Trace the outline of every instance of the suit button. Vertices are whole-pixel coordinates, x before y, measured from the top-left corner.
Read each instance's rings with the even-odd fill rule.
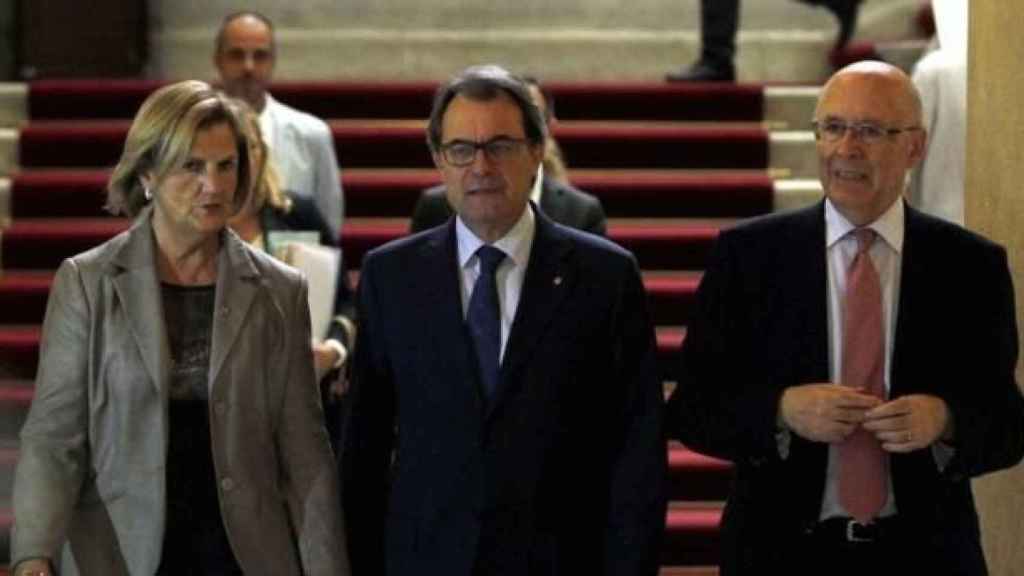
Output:
[[[222,402],[216,402],[214,406],[214,411],[217,416],[222,416],[227,412],[226,405]]]
[[[229,492],[233,490],[235,486],[233,479],[229,477],[224,477],[220,483],[221,487],[224,492]]]

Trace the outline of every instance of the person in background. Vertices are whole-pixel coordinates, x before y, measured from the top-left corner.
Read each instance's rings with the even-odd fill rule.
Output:
[[[1015,380],[1018,344],[1013,288],[1005,249],[981,236],[913,209],[902,199],[907,174],[926,150],[920,101],[909,77],[891,65],[866,60],[841,69],[824,86],[814,115],[820,175],[826,198],[815,206],[753,220],[722,233],[698,291],[696,311],[681,352],[676,389],[667,407],[669,433],[694,449],[735,462],[735,482],[722,518],[722,575],[771,574],[879,574],[986,575],[970,478],[1016,464],[1024,454],[1024,400]]]
[[[256,11],[242,11],[226,15],[218,31],[213,59],[223,89],[231,96],[246,101],[259,115],[261,128],[285,190],[312,198],[335,238],[339,237],[344,215],[344,199],[331,130],[323,120],[278,102],[267,92],[274,72],[277,52],[272,21]]]
[[[569,185],[568,169],[560,145],[554,137],[553,132],[557,120],[554,97],[550,90],[541,85],[536,76],[524,75],[519,77],[527,87],[533,103],[539,107],[547,127],[547,135],[544,148],[544,155],[541,166],[544,174],[558,183]]]
[[[204,82],[186,81],[160,88],[145,101],[128,132],[123,153],[109,183],[108,208],[135,219],[130,229],[98,247],[64,261],[57,272],[47,307],[34,400],[23,428],[14,483],[13,573],[18,576],[139,574],[294,575],[349,574],[336,472],[315,386],[305,281],[293,270],[247,246],[225,226],[247,200],[251,178],[247,139],[238,108]]]
[[[938,33],[933,40],[935,49],[927,53],[915,64],[912,78],[921,95],[924,121],[929,130],[929,142],[922,162],[913,170],[907,195],[910,204],[927,213],[963,225],[965,204],[967,115],[967,49],[969,1],[965,0],[933,0],[932,5]]]
[[[539,108],[547,127],[547,135],[544,142],[544,155],[531,189],[530,198],[548,217],[560,224],[602,236],[606,235],[606,217],[599,199],[570,185],[567,178],[567,171],[560,147],[550,132],[555,122],[553,97],[541,87],[538,81],[531,77],[522,77],[523,81],[528,88],[532,103]],[[415,207],[411,225],[411,233],[419,232],[442,224],[452,217],[453,211],[446,198],[445,184],[441,184],[423,191]]]
[[[740,0],[701,0],[701,51],[699,59],[690,66],[666,75],[666,80],[670,82],[705,81],[734,82],[736,77],[734,62],[736,49],[735,40],[738,30],[740,6]],[[827,9],[837,18],[839,29],[833,50],[839,50],[847,44],[852,36],[856,26],[860,0],[799,0],[807,4],[821,6]]]
[[[269,161],[267,144],[262,139],[257,117],[245,103],[239,103],[245,120],[253,178],[252,192],[240,211],[229,222],[229,226],[245,241],[259,250],[270,252],[268,237],[277,231],[311,231],[317,234],[321,245],[338,248],[335,238],[311,201],[307,197],[286,192],[281,189],[273,163]],[[317,379],[321,384],[327,427],[333,442],[341,432],[339,401],[347,389],[348,381],[345,368],[354,343],[356,329],[354,295],[342,254],[334,289],[334,314],[326,334],[315,334],[313,340],[314,361]]]
[[[523,84],[499,66],[475,66],[467,69],[437,91],[428,127],[429,146],[457,215],[442,226],[386,244],[365,257],[357,298],[360,318],[343,460],[345,510],[351,527],[349,544],[355,573],[394,576],[429,574],[457,576],[616,574],[622,576],[654,576],[658,570],[665,515],[666,446],[662,428],[662,386],[655,364],[656,346],[639,269],[633,255],[603,238],[556,224],[528,198],[542,156],[546,125]]]

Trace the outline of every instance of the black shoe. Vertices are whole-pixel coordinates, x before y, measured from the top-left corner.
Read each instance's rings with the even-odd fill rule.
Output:
[[[845,47],[851,38],[855,30],[859,9],[860,0],[833,0],[824,4],[827,9],[831,11],[838,21],[839,26],[839,30],[833,50],[839,50]]]
[[[734,67],[731,63],[727,65],[714,65],[703,60],[699,60],[688,68],[666,74],[666,80],[670,82],[735,82],[735,72]]]

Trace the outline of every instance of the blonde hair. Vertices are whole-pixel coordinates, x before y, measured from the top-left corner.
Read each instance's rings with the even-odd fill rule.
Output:
[[[259,117],[247,103],[238,99],[232,99],[233,104],[240,108],[243,121],[243,128],[250,143],[258,147],[262,161],[259,166],[252,165],[251,172],[253,176],[251,190],[253,208],[258,211],[266,204],[285,213],[290,212],[292,205],[291,199],[283,192],[280,183],[280,178],[276,168],[270,157],[270,150],[263,137],[259,124]]]
[[[234,197],[235,211],[244,205],[250,192],[251,172],[248,150],[248,143],[240,110],[229,102],[227,97],[204,82],[191,80],[168,85],[154,92],[143,103],[128,132],[121,157],[108,182],[106,208],[113,213],[136,217],[149,201],[142,178],[148,176],[158,183],[172,170],[182,165],[187,158],[198,132],[221,123],[228,125],[234,133],[238,158],[237,186]]]

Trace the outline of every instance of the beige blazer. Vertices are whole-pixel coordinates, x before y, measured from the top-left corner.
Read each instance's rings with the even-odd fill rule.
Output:
[[[165,518],[165,475],[169,354],[148,209],[129,230],[98,247],[62,262],[48,302],[34,402],[21,433],[21,454],[15,474],[12,562],[34,557],[52,557],[64,575],[152,575],[159,566]],[[246,575],[345,575],[349,572],[339,500],[337,473],[322,420],[310,346],[310,325],[305,281],[298,273],[245,246],[231,231],[224,231],[219,255],[209,379],[212,448],[223,518],[231,545]]]

